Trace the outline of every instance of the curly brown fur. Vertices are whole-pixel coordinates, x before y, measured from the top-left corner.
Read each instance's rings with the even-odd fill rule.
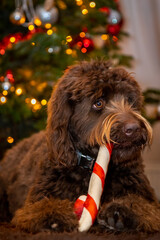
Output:
[[[74,213],[73,204],[80,195],[87,194],[91,170],[83,168],[77,165],[77,150],[96,159],[100,144],[108,142],[112,142],[114,146],[103,192],[99,214],[95,223],[90,231],[104,232],[109,231],[137,231],[152,232],[160,230],[160,208],[154,192],[145,176],[142,162],[141,153],[145,146],[151,142],[152,134],[151,128],[147,121],[141,116],[142,98],[140,87],[133,77],[123,69],[119,68],[111,68],[110,63],[103,61],[92,61],[90,62],[83,62],[69,68],[58,82],[54,89],[48,105],[48,114],[47,129],[24,140],[7,152],[2,162],[0,170],[0,174],[5,186],[2,191],[4,196],[8,196],[9,210],[13,217],[12,224],[28,232],[38,232],[45,228],[55,231],[72,231],[77,230],[78,225],[78,221]]]

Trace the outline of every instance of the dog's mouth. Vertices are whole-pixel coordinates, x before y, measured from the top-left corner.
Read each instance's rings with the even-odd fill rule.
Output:
[[[113,142],[114,148],[118,149],[119,148],[137,148],[143,149],[148,143],[149,145],[149,140],[148,136],[147,131],[145,128],[141,128],[139,132],[137,132],[133,133],[130,137],[126,136],[123,131],[117,131],[115,134],[115,130],[113,135],[111,130],[111,134],[110,141]],[[106,140],[107,142],[107,139]]]
[[[126,149],[133,148],[142,149],[147,145],[147,141],[144,139],[142,138],[138,140],[126,141],[128,140],[124,141],[114,142],[113,146],[114,146],[115,149],[119,149],[126,148]]]
[[[151,144],[152,136],[152,130],[149,124],[145,118],[140,115],[140,113],[134,111],[130,109],[129,108],[128,112],[123,111],[119,112],[114,112],[110,114],[100,123],[94,129],[91,135],[90,141],[93,146],[96,142],[98,145],[102,145],[108,143],[113,143],[114,147],[114,149],[134,149],[138,150],[138,149],[142,150],[147,144],[149,145]]]

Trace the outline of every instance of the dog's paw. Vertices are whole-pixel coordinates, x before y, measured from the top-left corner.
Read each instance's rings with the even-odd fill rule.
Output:
[[[69,224],[68,224],[61,222],[57,221],[53,223],[50,225],[50,230],[56,232],[76,232],[78,229],[78,224],[76,224],[72,222]]]
[[[102,207],[97,218],[98,224],[105,228],[109,230],[118,231],[129,231],[136,230],[138,223],[137,217],[135,215],[132,211],[132,210],[127,208],[127,207],[117,204],[113,204],[109,206]]]
[[[73,211],[69,211],[69,212],[63,215],[58,215],[60,214],[55,215],[49,219],[51,220],[48,221],[48,227],[52,230],[50,231],[59,232],[74,232],[78,230],[78,221],[77,217]]]

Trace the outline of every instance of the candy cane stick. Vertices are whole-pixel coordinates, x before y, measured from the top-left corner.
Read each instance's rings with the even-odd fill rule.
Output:
[[[83,204],[83,209],[82,214],[79,221],[79,227],[78,229],[80,232],[87,231],[91,226],[93,224],[98,212],[100,201],[104,186],[105,181],[105,177],[108,169],[108,165],[110,160],[111,152],[112,150],[110,145],[106,145],[108,146],[101,146],[99,150],[98,154],[89,183],[89,187],[87,197],[83,195],[78,198],[75,204],[75,211],[76,213],[76,208]]]

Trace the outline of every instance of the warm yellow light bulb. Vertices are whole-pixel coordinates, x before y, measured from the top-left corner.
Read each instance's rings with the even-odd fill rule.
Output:
[[[66,53],[67,55],[71,55],[72,53],[72,49],[66,49]]]
[[[17,94],[15,95],[19,95],[18,96],[22,94],[22,89],[21,88],[17,88],[15,92]]]
[[[43,106],[47,104],[47,102],[44,98],[42,101],[41,99],[41,103]]]
[[[81,6],[83,3],[83,1],[81,0],[76,0],[76,4],[79,6]]]
[[[14,142],[14,137],[13,139],[10,135],[7,139],[7,142],[11,144],[12,143]]]
[[[41,105],[38,103],[36,103],[33,108],[35,109],[33,110],[37,110],[36,111],[41,109]]]
[[[92,8],[94,8],[96,5],[96,3],[94,2],[90,2],[89,6]]]
[[[82,12],[83,15],[85,15],[89,12],[88,11],[87,9],[83,9]]]
[[[10,40],[11,43],[14,43],[16,39],[14,38],[16,37],[11,37]]]
[[[53,26],[49,23],[46,23],[45,26],[46,29],[48,29],[52,27]]]
[[[37,26],[41,26],[42,24],[41,20],[39,18],[35,18],[34,21],[34,22]]]
[[[34,30],[34,25],[32,24],[31,23],[28,27],[28,28],[30,31]]]
[[[103,40],[108,40],[109,36],[108,34],[102,34],[101,37]]]
[[[71,42],[72,41],[72,37],[71,36],[67,36],[66,39],[67,42]]]
[[[85,32],[82,32],[79,34],[81,38],[85,37]]]
[[[26,20],[24,16],[20,19],[20,24],[21,24],[25,23],[25,19]]]
[[[5,96],[8,95],[8,91],[6,90],[5,90],[1,93]]]
[[[53,30],[49,29],[47,32],[48,35],[52,35],[53,34]]]

